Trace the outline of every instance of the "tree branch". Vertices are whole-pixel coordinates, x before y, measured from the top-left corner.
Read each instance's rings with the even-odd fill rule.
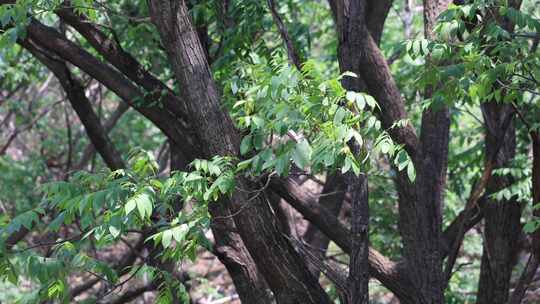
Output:
[[[149,96],[145,96],[137,87],[127,80],[124,76],[108,65],[103,63],[86,51],[64,37],[57,31],[40,23],[33,19],[27,27],[28,36],[34,43],[40,47],[58,55],[63,59],[73,64],[103,84],[108,88],[114,92],[123,100],[129,104],[155,124],[159,128],[169,137],[183,147],[183,152],[190,156],[196,155],[196,150],[187,133],[178,122],[177,118],[157,105],[152,105],[153,99]],[[144,100],[146,104],[140,104]]]
[[[101,156],[107,165],[111,170],[115,170],[126,167],[120,154],[115,148],[108,136],[85,94],[85,90],[79,80],[75,79],[64,62],[56,59],[45,51],[41,49],[29,39],[27,39],[19,42],[24,47],[53,72],[58,79],[60,83],[67,95],[69,101],[76,112],[83,125],[90,140]]]
[[[274,0],[266,0],[269,7],[272,17],[286,46],[288,56],[290,63],[294,65],[301,72],[301,65],[302,61],[299,53],[294,44],[284,23],[275,6]]]
[[[270,189],[275,192],[283,198],[309,221],[315,225],[333,241],[345,252],[350,254],[351,250],[351,242],[349,230],[334,216],[327,210],[319,205],[316,198],[300,187],[290,178],[285,181],[276,179],[272,179],[270,183]],[[405,268],[403,264],[393,262],[372,248],[370,246],[368,256],[370,275],[374,277],[403,301],[410,298],[415,293],[406,276],[406,271],[401,270]]]
[[[67,2],[55,11],[60,18],[79,32],[105,59],[120,71],[128,78],[142,87],[150,93],[150,98],[162,102],[167,110],[172,112],[180,121],[183,125],[184,130],[189,130],[189,116],[185,107],[185,103],[178,98],[171,89],[153,75],[147,70],[130,54],[125,51],[117,41],[100,30],[89,20],[84,15],[75,13],[67,0]]]
[[[116,108],[109,117],[103,124],[103,128],[107,135],[110,133],[124,113],[129,109],[129,105],[121,101]],[[84,168],[88,164],[95,154],[96,151],[94,145],[91,143],[86,146],[78,163],[74,166],[74,170],[80,170]]]

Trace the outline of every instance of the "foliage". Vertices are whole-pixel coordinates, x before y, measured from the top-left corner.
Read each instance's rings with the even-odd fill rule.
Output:
[[[66,37],[101,60],[105,61],[77,31],[60,23],[54,12],[63,1],[25,0],[13,5],[0,5],[0,124],[19,136],[17,151],[0,155],[0,263],[1,291],[30,280],[31,290],[23,294],[9,293],[7,301],[35,303],[46,301],[69,302],[70,281],[75,276],[89,273],[103,281],[105,295],[88,301],[98,301],[115,292],[131,278],[147,276],[159,282],[156,303],[171,303],[175,297],[187,302],[188,292],[182,281],[155,267],[155,262],[197,260],[202,250],[213,251],[213,244],[207,237],[210,228],[212,204],[224,204],[238,190],[235,179],[241,175],[259,181],[273,175],[284,177],[295,171],[321,180],[335,173],[369,175],[370,243],[392,259],[402,256],[396,202],[400,199],[393,181],[400,170],[406,172],[413,185],[417,175],[412,161],[401,145],[396,144],[381,126],[378,102],[367,93],[348,91],[340,84],[345,77],[360,77],[350,72],[338,75],[337,38],[332,13],[326,2],[296,0],[280,1],[277,8],[303,62],[300,72],[288,63],[281,36],[264,1],[226,1],[187,1],[194,24],[208,47],[208,59],[225,107],[242,135],[238,156],[194,160],[187,171],[167,172],[168,140],[154,124],[135,111],[128,111],[109,134],[121,155],[129,155],[127,168],[110,172],[98,156],[79,167],[76,161],[82,159],[89,143],[72,109],[66,109],[65,95],[48,70],[16,42],[26,37],[26,28],[32,18],[63,31]],[[540,226],[540,220],[531,215],[540,202],[532,202],[529,132],[539,130],[540,59],[537,48],[540,24],[536,2],[524,1],[521,11],[510,7],[505,1],[488,0],[450,6],[439,18],[433,39],[422,38],[422,16],[404,2],[394,3],[386,23],[381,48],[406,102],[410,120],[397,122],[392,128],[408,123],[418,128],[423,111],[449,107],[452,119],[444,210],[444,226],[455,220],[483,172],[485,161],[485,124],[482,107],[489,103],[505,104],[519,112],[513,122],[516,129],[516,158],[492,174],[510,180],[511,184],[488,195],[495,202],[517,201],[524,206],[523,231],[533,234]],[[75,13],[87,18],[159,80],[181,94],[157,32],[151,22],[146,1],[109,1],[71,0]],[[482,240],[476,235],[466,237],[460,262],[471,266],[454,274],[445,293],[447,303],[466,303],[474,300]],[[120,98],[79,69],[68,66],[87,87],[86,94],[97,101],[93,106],[103,122],[112,116]],[[96,253],[142,241],[149,254],[127,269],[117,269]],[[22,230],[38,231],[44,237],[12,246],[5,243],[7,236]],[[153,106],[141,98],[134,101],[143,108]],[[335,285],[324,286],[337,299]],[[46,94],[39,94],[41,85],[47,87]],[[434,94],[424,99],[427,89]]]

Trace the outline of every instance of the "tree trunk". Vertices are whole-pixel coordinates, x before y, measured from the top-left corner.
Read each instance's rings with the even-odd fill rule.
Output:
[[[368,179],[364,173],[359,176],[349,176],[349,191],[352,197],[351,232],[351,248],[349,268],[347,302],[350,304],[365,304],[369,303],[368,285],[369,281],[369,264],[368,260],[369,252],[369,232],[368,228],[369,220],[368,189]]]
[[[200,140],[204,158],[219,155],[234,156],[238,155],[240,137],[230,117],[221,108],[218,90],[212,78],[205,54],[198,37],[191,23],[185,2],[179,1],[152,0],[148,2],[152,19],[160,35],[178,82],[182,86],[181,95],[186,103],[196,133]],[[236,182],[237,188],[250,190],[251,195],[244,191],[236,191],[230,199],[224,199],[212,206],[211,211],[214,223],[224,217],[233,218],[240,235],[257,266],[272,290],[278,303],[330,303],[330,300],[316,279],[312,276],[304,262],[280,230],[264,193],[260,190],[261,186],[243,177],[237,177]],[[226,207],[231,213],[223,212]]]
[[[477,304],[502,304],[507,302],[509,296],[510,280],[513,267],[516,261],[517,245],[521,229],[520,221],[521,211],[519,203],[512,199],[500,201],[489,199],[484,209],[484,219],[485,217],[483,252],[481,263],[481,267],[477,300]],[[486,157],[491,157],[498,148],[498,153],[495,157],[495,168],[507,167],[514,158],[516,149],[515,130],[512,124],[505,130],[501,130],[502,120],[507,115],[511,115],[511,106],[490,102],[482,106],[486,128],[486,140],[485,153]],[[513,181],[512,177],[493,175],[487,186],[487,193],[494,193],[511,185]]]

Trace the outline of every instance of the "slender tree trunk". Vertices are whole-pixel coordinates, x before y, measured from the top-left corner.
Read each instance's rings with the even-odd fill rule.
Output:
[[[369,229],[368,231],[369,221],[368,188],[368,180],[366,175],[362,174],[359,176],[350,176],[349,191],[352,197],[351,232],[351,251],[350,256],[347,299],[349,304],[365,304],[369,303],[368,285],[369,281],[369,264],[368,260],[369,252]]]
[[[484,225],[483,250],[477,300],[477,304],[498,304],[507,303],[509,296],[510,281],[513,268],[516,263],[518,242],[521,231],[520,219],[521,215],[521,205],[514,199],[498,201],[491,198],[485,206],[484,215],[485,220]],[[502,121],[509,115],[513,115],[514,110],[511,105],[504,105],[493,101],[481,105],[485,127],[485,156],[494,160],[494,168],[502,168],[510,165],[516,153],[516,132],[512,121],[505,130]],[[486,189],[486,193],[494,193],[509,186],[514,182],[512,176],[503,176],[492,174]],[[514,25],[509,19],[498,15],[498,9],[495,5],[492,9],[492,20],[508,31],[513,33]],[[515,9],[519,10],[522,1],[510,1],[508,4]],[[487,52],[492,52],[488,47]]]
[[[477,304],[502,304],[507,302],[509,296],[510,282],[513,267],[516,261],[518,239],[521,232],[520,218],[521,210],[519,203],[512,199],[499,201],[490,198],[484,208],[484,215],[485,221],[483,250],[477,300]],[[515,129],[512,124],[505,130],[501,130],[502,120],[507,115],[511,115],[511,106],[490,102],[482,106],[486,128],[486,140],[485,153],[486,157],[491,157],[498,148],[498,153],[495,157],[495,168],[507,167],[514,158],[516,146]],[[487,186],[487,193],[494,193],[512,184],[513,180],[508,176],[493,175]]]
[[[540,263],[540,229],[537,229],[532,235],[532,251],[526,266],[521,275],[516,287],[513,292],[508,303],[511,304],[520,304],[535,275]],[[540,133],[531,129],[529,123],[526,123],[532,143],[533,160],[532,161],[533,168],[532,169],[532,188],[533,206],[536,206],[540,201]],[[533,210],[533,216],[537,218],[540,217],[540,210],[537,208]]]

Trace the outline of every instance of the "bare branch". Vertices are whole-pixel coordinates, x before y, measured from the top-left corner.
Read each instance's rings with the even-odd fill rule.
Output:
[[[275,23],[286,46],[288,56],[290,63],[294,65],[298,70],[301,70],[301,65],[302,61],[299,53],[294,44],[284,23],[275,6],[274,0],[267,0],[268,5],[272,16]]]
[[[64,62],[59,60],[55,60],[51,55],[40,49],[29,39],[19,42],[55,74],[66,93],[67,97],[82,123],[92,143],[104,160],[108,167],[114,170],[124,168],[125,165],[120,155],[105,132],[97,115],[94,111],[90,103],[85,94],[84,88],[80,82],[74,78]]]

